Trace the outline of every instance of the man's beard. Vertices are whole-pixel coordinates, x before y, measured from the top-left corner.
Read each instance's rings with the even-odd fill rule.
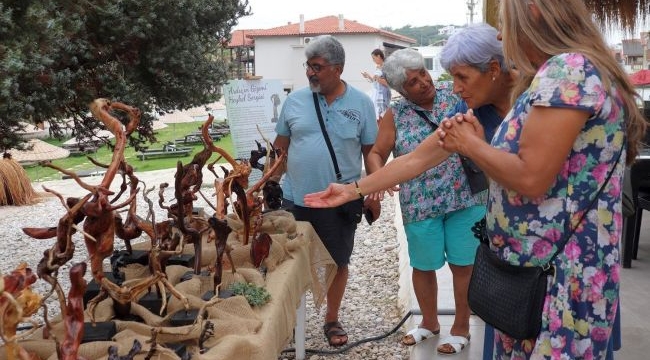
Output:
[[[313,77],[309,79],[309,85],[312,92],[319,93],[321,92],[321,86],[318,80]],[[313,82],[312,80],[313,78]]]

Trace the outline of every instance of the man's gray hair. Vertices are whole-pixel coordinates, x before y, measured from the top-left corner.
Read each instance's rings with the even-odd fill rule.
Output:
[[[395,51],[388,56],[385,61],[382,68],[384,75],[389,86],[403,95],[405,94],[403,86],[407,78],[406,70],[426,70],[423,56],[416,50],[408,48]]]
[[[323,57],[329,64],[336,65],[345,65],[345,52],[343,46],[337,39],[330,35],[322,35],[312,39],[305,48],[305,55],[308,60],[314,57]]]
[[[440,54],[440,61],[443,68],[449,72],[452,67],[460,65],[466,65],[476,68],[483,73],[488,71],[490,62],[494,60],[498,61],[502,71],[508,72],[508,67],[504,60],[502,44],[497,38],[497,30],[493,27],[484,23],[477,23],[469,26],[452,35],[448,40]]]

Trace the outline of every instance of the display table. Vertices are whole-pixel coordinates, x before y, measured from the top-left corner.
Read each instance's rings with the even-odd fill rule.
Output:
[[[263,306],[251,308],[242,295],[221,300],[214,298],[207,303],[200,296],[212,287],[211,276],[196,276],[181,283],[179,274],[187,273],[188,268],[177,266],[168,266],[168,278],[175,288],[188,298],[191,309],[205,309],[206,319],[190,325],[173,327],[168,324],[171,314],[183,309],[181,302],[172,297],[169,302],[166,317],[151,313],[139,304],[132,303],[131,314],[141,317],[145,320],[115,320],[112,311],[112,299],[104,300],[97,306],[96,321],[115,321],[118,333],[109,341],[98,341],[81,344],[78,355],[89,360],[106,359],[110,346],[116,346],[119,356],[129,353],[136,338],[143,345],[137,356],[147,355],[151,345],[152,330],[157,330],[155,359],[180,359],[171,346],[163,347],[170,344],[185,346],[192,359],[224,360],[228,359],[275,360],[289,343],[296,325],[296,359],[304,358],[305,291],[312,289],[316,306],[320,306],[325,297],[326,291],[336,272],[336,265],[309,223],[294,221],[291,233],[271,233],[274,248],[272,254],[282,253],[281,260],[276,256],[276,264],[268,264],[269,270],[264,280],[257,269],[247,268],[245,262],[236,266],[238,276],[243,276],[247,281],[258,282],[262,279],[264,286],[271,296],[271,300]],[[39,330],[32,338],[18,342],[19,346],[43,359],[56,359],[54,339],[43,337],[43,331]],[[136,273],[146,277],[146,267],[132,263],[126,270],[128,279]],[[233,246],[232,256],[237,265],[237,258],[248,251],[246,246],[237,249],[238,240],[228,240]],[[206,327],[206,321],[210,322],[213,328],[212,335],[203,340],[203,352],[199,347],[199,339]],[[214,243],[203,243],[204,262],[210,264],[210,254],[214,251]],[[59,339],[63,339],[62,322],[53,325],[52,331]],[[4,349],[0,349],[0,359],[7,359]],[[232,275],[229,270],[224,270],[224,280]],[[141,244],[134,244],[135,249],[147,246]],[[192,251],[192,246],[187,246],[186,251]],[[208,303],[214,303],[207,307],[203,307]],[[297,316],[301,317],[297,324]]]
[[[291,252],[291,259],[284,261],[272,272],[267,275],[266,282],[266,287],[272,297],[271,302],[263,307],[256,310],[262,322],[262,326],[255,335],[227,335],[222,342],[224,346],[217,351],[218,345],[209,352],[215,354],[215,359],[276,359],[289,342],[293,333],[294,325],[298,328],[296,332],[296,359],[304,359],[304,317],[297,323],[297,315],[301,310],[305,312],[304,293],[311,288],[318,306],[323,301],[326,291],[326,284],[330,284],[336,269],[336,265],[316,234],[312,226],[306,222],[297,222],[298,239],[290,240],[300,242]],[[327,274],[331,275],[330,281],[326,281]],[[319,278],[319,268],[323,276]],[[302,341],[302,350],[298,349]]]

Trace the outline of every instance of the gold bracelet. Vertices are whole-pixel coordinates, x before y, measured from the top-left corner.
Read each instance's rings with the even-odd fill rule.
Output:
[[[355,190],[357,194],[358,194],[360,199],[364,199],[364,196],[361,191],[357,182],[358,181],[354,181],[355,186]]]

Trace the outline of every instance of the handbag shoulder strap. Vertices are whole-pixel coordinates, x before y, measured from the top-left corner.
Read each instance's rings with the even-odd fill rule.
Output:
[[[413,109],[417,114],[429,124],[432,126],[432,132],[436,130],[438,127],[438,125],[436,124],[431,120],[429,118],[425,113],[425,112],[421,110]]]
[[[341,181],[342,177],[336,158],[332,144],[329,137],[323,120],[319,102],[318,97],[316,92],[312,92],[314,104],[319,122],[320,126],[322,132],[327,146],[332,160],[336,176],[337,182]]]
[[[576,224],[571,230],[568,235],[564,237],[562,243],[557,246],[557,249],[553,255],[548,261],[544,268],[548,268],[552,260],[561,252],[562,252],[565,246],[568,242],[571,237],[575,232],[577,228],[584,219],[589,211],[591,210],[606,186],[609,182],[614,172],[623,152],[623,148],[621,148],[612,168],[609,172],[605,181],[591,201],[589,205],[582,214],[580,218]]]

